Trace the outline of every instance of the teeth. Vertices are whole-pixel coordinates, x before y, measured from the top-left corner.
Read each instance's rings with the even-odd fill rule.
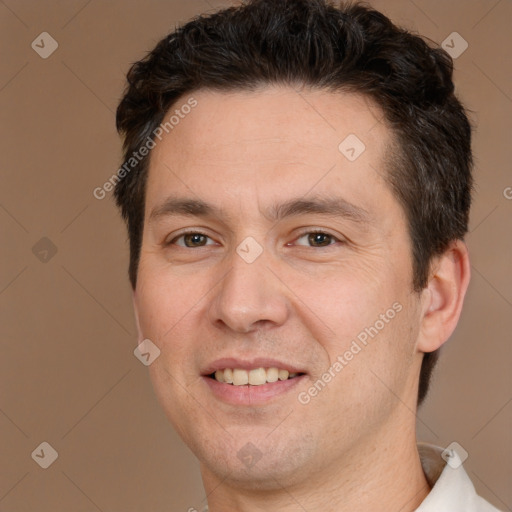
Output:
[[[249,371],[242,369],[233,369],[227,368],[223,370],[217,370],[215,373],[215,380],[222,383],[232,384],[236,386],[247,385],[247,384],[256,386],[264,384],[277,382],[278,380],[283,381],[292,378],[297,377],[299,374],[295,372],[291,373],[287,370],[273,367],[267,369],[260,367]]]
[[[278,376],[279,380],[287,380],[289,376],[289,372],[286,370],[282,370],[280,369],[278,373]]]
[[[250,370],[248,378],[249,384],[254,385],[261,385],[266,383],[266,370],[263,368],[260,368],[256,369]]]
[[[242,369],[234,369],[233,372],[233,384],[237,386],[241,385],[245,385],[249,383],[249,376],[247,371]]]
[[[225,382],[231,384],[233,384],[233,370],[231,369],[225,369],[223,372],[224,383]],[[218,372],[222,372],[221,370]]]
[[[278,380],[278,376],[279,370],[276,368],[268,368],[266,374],[267,374],[266,377],[267,382],[272,383],[277,381]]]

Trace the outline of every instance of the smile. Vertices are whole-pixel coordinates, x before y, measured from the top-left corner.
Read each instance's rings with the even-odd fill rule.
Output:
[[[236,368],[230,368],[220,369],[209,375],[218,382],[238,386],[250,385],[251,386],[258,386],[279,381],[283,381],[295,378],[303,374],[296,372],[289,372],[288,370],[275,367],[266,368],[261,367],[248,370]]]

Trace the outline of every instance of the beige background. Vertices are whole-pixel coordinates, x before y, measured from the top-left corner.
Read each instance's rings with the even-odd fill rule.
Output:
[[[128,249],[124,227],[110,197],[98,201],[91,193],[118,169],[121,149],[114,125],[114,114],[129,64],[141,57],[178,22],[228,3],[198,0],[155,0],[150,2],[91,0],[0,0],[1,68],[0,72],[1,156],[0,220],[1,238],[0,295],[1,354],[0,361],[0,511],[17,512],[106,511],[141,512],[185,511],[192,507],[200,508],[204,497],[197,463],[174,433],[154,398],[145,367],[133,356],[136,340],[127,275]],[[477,189],[468,240],[472,256],[473,277],[461,323],[445,350],[429,400],[418,416],[418,438],[445,446],[455,440],[470,453],[465,466],[481,495],[503,510],[512,510],[511,376],[512,284],[512,201],[504,195],[512,196],[511,149],[512,89],[510,71],[512,4],[509,0],[386,0],[371,1],[394,20],[440,43],[455,30],[470,44],[456,62],[456,80],[460,95],[478,126],[475,139]],[[48,469],[39,468],[30,455],[43,440],[55,448],[60,456]],[[44,60],[31,47],[31,42],[45,30],[59,43],[57,51]],[[51,240],[57,252],[43,260],[46,241],[33,253],[33,248],[43,236]]]

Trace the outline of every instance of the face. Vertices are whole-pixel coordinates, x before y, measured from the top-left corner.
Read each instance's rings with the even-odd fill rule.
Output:
[[[420,359],[417,347],[420,312],[419,299],[412,291],[411,246],[404,213],[385,181],[385,154],[393,140],[379,110],[359,95],[269,87],[258,92],[227,93],[200,91],[191,95],[198,103],[152,150],[146,195],[144,233],[134,300],[141,339],[149,338],[162,352],[150,367],[151,382],[169,419],[202,463],[203,471],[241,486],[264,488],[295,483],[359,455],[413,424]]]

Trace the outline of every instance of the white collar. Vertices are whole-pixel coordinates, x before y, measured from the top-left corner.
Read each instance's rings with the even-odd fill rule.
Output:
[[[421,512],[500,512],[476,494],[474,487],[464,468],[458,453],[453,450],[445,452],[446,461],[442,456],[444,449],[435,445],[419,442],[417,446],[423,470],[432,489],[416,511]]]

